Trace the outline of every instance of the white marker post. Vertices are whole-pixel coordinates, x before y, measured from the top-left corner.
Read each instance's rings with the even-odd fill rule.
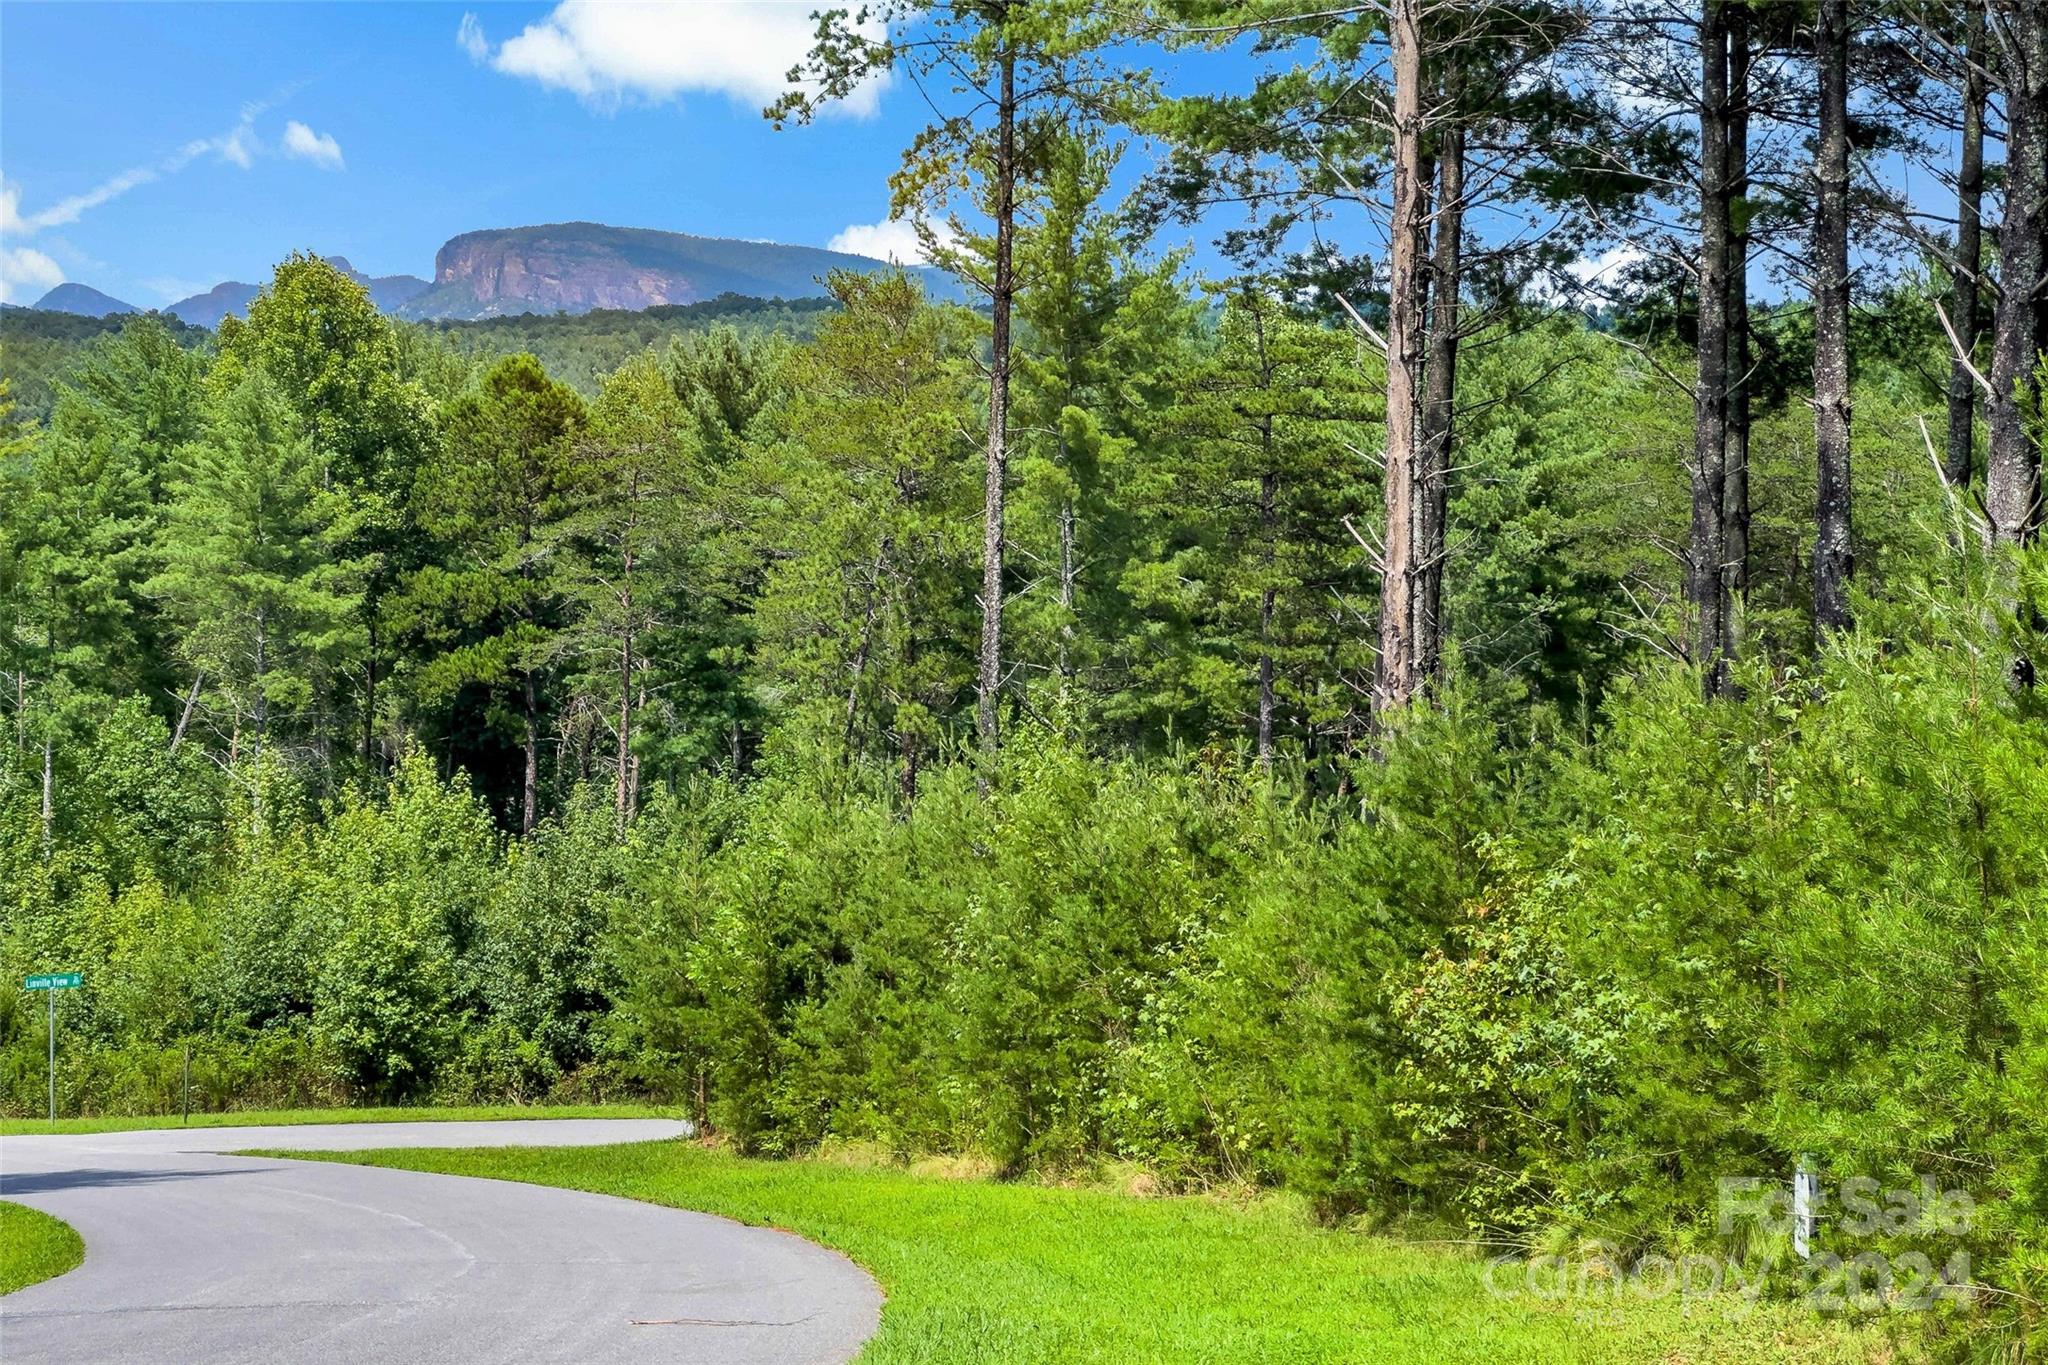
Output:
[[[1803,1158],[1794,1173],[1792,1189],[1792,1236],[1794,1253],[1802,1260],[1810,1259],[1810,1243],[1816,1219],[1815,1213],[1816,1177],[1810,1165],[1810,1158]]]
[[[44,989],[48,996],[48,1070],[49,1120],[53,1125],[56,1119],[55,1053],[56,995],[58,990],[79,988],[82,984],[81,972],[34,974],[25,979],[24,988],[28,990]]]

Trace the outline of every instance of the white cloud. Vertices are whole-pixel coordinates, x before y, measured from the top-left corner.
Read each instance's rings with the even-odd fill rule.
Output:
[[[788,73],[811,50],[816,32],[815,6],[783,0],[695,0],[691,3],[658,3],[653,0],[562,0],[547,17],[500,45],[490,63],[498,71],[571,92],[592,105],[610,106],[629,96],[662,103],[686,92],[720,93],[745,104],[765,106],[788,89]],[[886,75],[862,86],[838,105],[858,118],[875,114]],[[479,60],[489,47],[479,24],[466,15],[456,41]],[[864,31],[878,42],[887,35],[885,23],[874,17],[864,23]]]
[[[65,279],[64,271],[55,260],[42,252],[26,247],[0,249],[0,301],[15,303],[32,302]]]
[[[243,170],[248,170],[252,166],[257,145],[253,136],[253,129],[245,122],[217,142],[217,149],[223,158]]]
[[[1630,244],[1619,244],[1592,256],[1581,257],[1554,270],[1536,273],[1527,283],[1531,298],[1547,304],[1577,307],[1615,297],[1627,269],[1648,257],[1644,249]]]
[[[177,151],[154,163],[132,167],[79,194],[69,196],[33,213],[21,213],[18,188],[9,185],[0,195],[0,233],[31,236],[49,228],[75,223],[82,215],[142,185],[178,173],[202,157],[214,153],[245,170],[251,166],[259,145],[253,134],[253,122],[265,106],[253,104],[245,107],[236,126],[217,136],[189,141]]]
[[[288,122],[282,141],[283,150],[289,156],[310,161],[324,169],[343,169],[342,153],[337,141],[331,134],[317,134],[305,124],[294,120]]]
[[[479,20],[474,13],[464,12],[456,36],[457,45],[476,63],[482,63],[489,56],[489,44]]]
[[[137,167],[121,173],[82,193],[64,198],[44,209],[30,214],[20,214],[18,192],[10,192],[4,215],[4,230],[30,236],[44,229],[73,223],[84,213],[121,195],[141,184],[157,179],[161,171],[154,167]],[[171,159],[179,169],[187,162],[181,155]]]
[[[1618,282],[1619,277],[1630,267],[1646,259],[1646,253],[1637,246],[1622,244],[1609,249],[1596,257],[1584,258],[1572,263],[1567,269],[1581,286],[1610,286]]]
[[[913,223],[905,219],[893,218],[878,223],[848,225],[829,240],[826,249],[909,265],[926,263],[928,258]],[[940,233],[942,243],[946,235],[942,226]]]

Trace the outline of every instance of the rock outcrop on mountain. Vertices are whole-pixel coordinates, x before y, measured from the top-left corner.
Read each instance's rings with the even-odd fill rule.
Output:
[[[794,299],[824,295],[823,280],[834,269],[873,271],[887,264],[870,258],[816,248],[585,223],[566,223],[465,233],[450,240],[437,252],[434,285],[399,308],[399,316],[423,319],[470,319],[521,314],[582,313],[597,309],[637,310],[662,305],[694,303],[728,293],[753,297]]]
[[[577,222],[464,233],[446,242],[437,253],[433,281],[405,274],[372,277],[359,271],[343,256],[325,258],[366,289],[377,309],[409,320],[470,320],[527,314],[579,314],[599,309],[635,310],[700,302],[726,295],[789,300],[824,297],[824,279],[834,270],[872,271],[892,268],[889,262],[820,248]],[[162,311],[198,327],[216,328],[226,315],[244,316],[262,285],[230,280],[164,307]],[[81,285],[65,284],[48,294],[36,307],[81,313],[105,303],[107,312],[141,311]],[[940,271],[910,266],[934,298],[957,301],[965,296],[957,281]]]

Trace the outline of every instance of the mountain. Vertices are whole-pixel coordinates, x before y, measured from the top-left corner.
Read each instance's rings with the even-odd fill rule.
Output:
[[[432,282],[408,275],[368,277],[339,255],[325,259],[368,290],[372,301],[382,312],[410,320],[465,321],[526,315],[584,314],[596,310],[632,311],[705,302],[728,294],[769,301],[824,298],[823,278],[837,268],[869,273],[891,267],[873,258],[809,247],[574,222],[469,232],[450,239],[437,252]],[[169,304],[162,310],[192,325],[215,329],[228,314],[243,315],[263,286],[228,280],[208,291]],[[909,268],[934,298],[960,302],[965,293],[954,278],[929,267]]]
[[[48,291],[33,307],[39,310],[67,313],[90,317],[100,317],[112,314],[130,314],[143,311],[137,307],[79,283],[63,283]]]
[[[168,305],[163,310],[191,324],[214,329],[227,314],[245,315],[248,305],[261,290],[262,286],[229,280],[216,286],[211,290]],[[346,276],[365,287],[376,307],[387,313],[395,312],[400,306],[429,288],[429,281],[408,275],[371,277],[355,269],[345,257],[331,256],[326,260]]]
[[[814,248],[577,222],[464,233],[446,242],[437,253],[433,286],[398,307],[398,316],[413,319],[475,319],[523,314],[582,313],[597,309],[633,310],[703,301],[728,293],[767,299],[813,298],[823,296],[822,278],[835,268],[869,272],[888,267],[871,258]],[[937,297],[959,297],[956,285],[938,271],[915,269]]]
[[[183,299],[165,306],[164,311],[190,324],[208,328],[217,328],[223,317],[229,314],[244,315],[250,301],[260,292],[260,286],[229,280],[215,286],[212,290]]]
[[[384,313],[395,313],[401,306],[432,287],[429,281],[415,276],[403,274],[372,278],[355,269],[345,257],[331,256],[326,260],[348,277],[366,288],[374,305]]]

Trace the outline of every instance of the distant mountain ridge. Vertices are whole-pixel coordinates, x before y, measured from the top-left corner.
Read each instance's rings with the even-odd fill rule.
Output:
[[[261,290],[263,286],[237,281],[226,281],[204,293],[191,296],[168,305],[162,310],[194,325],[215,329],[228,314],[245,315],[249,304]],[[374,304],[382,311],[393,314],[401,305],[431,287],[428,281],[409,275],[371,277],[355,269],[345,257],[331,256],[324,258],[339,271],[366,288]]]
[[[837,268],[866,272],[887,268],[884,261],[820,248],[709,237],[666,231],[575,222],[467,232],[450,240],[437,252],[434,285],[397,308],[398,316],[415,319],[476,319],[532,313],[583,313],[598,309],[634,309],[701,302],[723,294],[790,299],[822,297],[824,277]],[[951,280],[922,269],[935,293],[951,295]]]
[[[32,306],[39,310],[66,313],[89,317],[100,317],[112,314],[130,314],[143,311],[135,306],[80,283],[66,282],[53,287]]]
[[[450,239],[437,251],[432,281],[409,275],[367,276],[340,255],[324,259],[365,288],[380,311],[411,321],[468,321],[525,315],[581,314],[601,309],[630,311],[700,303],[726,295],[789,300],[824,298],[824,279],[835,269],[867,273],[892,267],[873,258],[819,248],[580,222],[470,231]],[[160,310],[188,324],[213,329],[228,315],[244,315],[263,285],[231,280],[167,305]],[[82,284],[65,283],[48,292],[35,308],[93,316],[144,311]],[[957,280],[929,266],[906,267],[934,298],[957,302],[965,297]]]

